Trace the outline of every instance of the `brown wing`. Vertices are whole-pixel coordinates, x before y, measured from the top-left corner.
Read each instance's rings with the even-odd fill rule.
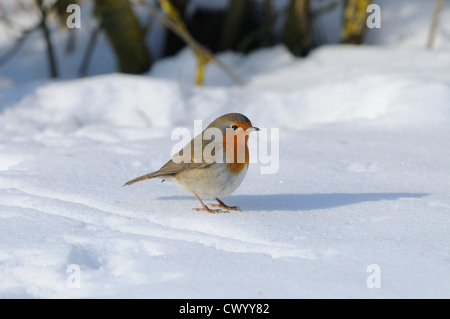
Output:
[[[205,168],[213,164],[211,161],[212,157],[207,157],[207,162],[203,156],[203,151],[206,145],[212,141],[204,141],[201,133],[189,143],[177,154],[163,166],[159,170],[136,178],[129,181],[122,186],[130,185],[138,182],[153,178],[174,175],[183,171],[196,168],[198,169]],[[194,149],[195,145],[199,145],[201,146],[201,152],[195,152]],[[222,143],[219,139],[218,141],[214,141],[214,143],[218,143],[217,146],[219,148]],[[198,159],[194,159],[194,154],[198,153],[200,156]],[[183,154],[187,155],[186,161],[183,161]],[[172,160],[177,158],[176,163]],[[197,144],[193,141],[197,141]]]
[[[138,177],[127,182],[123,186],[131,185],[138,182],[157,177],[160,177],[174,175],[178,173],[189,169],[198,168],[198,169],[205,168],[211,165],[211,163],[204,163],[206,162],[200,163],[176,163],[171,160],[169,160],[166,164],[157,171]]]

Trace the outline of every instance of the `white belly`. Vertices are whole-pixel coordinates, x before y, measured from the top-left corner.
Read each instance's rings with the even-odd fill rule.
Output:
[[[209,198],[224,197],[228,196],[235,191],[238,186],[242,183],[247,171],[247,165],[237,174],[228,171],[225,163],[220,164],[215,164],[214,170],[208,169],[196,169],[178,173],[174,181],[188,191],[196,194],[202,198]]]

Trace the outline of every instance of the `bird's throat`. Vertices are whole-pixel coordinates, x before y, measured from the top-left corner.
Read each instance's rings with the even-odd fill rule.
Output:
[[[249,152],[247,143],[249,138],[248,134],[243,133],[241,134],[229,134],[224,135],[223,142],[223,146],[226,154],[225,159],[228,169],[231,173],[238,174],[245,168],[248,168],[249,162]]]

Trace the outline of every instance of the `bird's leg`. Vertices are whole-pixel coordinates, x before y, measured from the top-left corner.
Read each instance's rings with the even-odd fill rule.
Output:
[[[211,209],[207,206],[204,203],[194,192],[193,194],[199,201],[203,207],[204,208],[193,208],[194,210],[199,211],[206,211],[210,213],[228,213],[228,211],[226,211],[219,209]]]
[[[232,210],[241,211],[239,207],[237,206],[229,206],[227,205],[222,201],[218,198],[215,198],[216,200],[219,204],[210,204],[210,206],[217,207],[219,207],[224,208],[228,210]]]

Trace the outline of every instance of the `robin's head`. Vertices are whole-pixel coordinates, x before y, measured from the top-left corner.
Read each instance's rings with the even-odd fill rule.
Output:
[[[228,129],[233,130],[236,134],[245,132],[248,133],[252,131],[259,131],[259,128],[253,127],[251,121],[247,117],[242,114],[238,113],[229,113],[221,116],[214,120],[208,127],[209,128],[214,127],[220,129],[224,135]]]
[[[247,143],[249,137],[249,133],[253,131],[259,131],[259,128],[253,126],[249,119],[245,116],[239,113],[230,113],[221,116],[214,120],[207,128],[216,128],[222,131],[223,137],[222,144],[225,150],[227,167],[230,171],[237,174],[249,165],[249,153]]]

